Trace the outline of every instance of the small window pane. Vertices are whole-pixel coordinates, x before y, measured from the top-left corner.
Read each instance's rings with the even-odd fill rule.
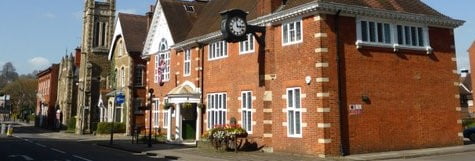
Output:
[[[284,43],[288,43],[288,26],[289,25],[285,24],[283,26],[283,41]]]
[[[297,22],[296,23],[296,27],[297,33],[296,31],[297,40],[301,40],[302,39],[301,36],[301,22],[299,21]]]
[[[387,43],[391,43],[391,29],[389,24],[384,24],[384,37],[385,41],[383,42]]]
[[[368,31],[367,22],[365,21],[361,21],[361,26],[362,40],[366,42],[368,41]]]
[[[382,23],[377,23],[377,30],[378,42],[382,43],[383,41],[383,27]]]
[[[375,26],[374,22],[369,22],[369,26],[370,38],[370,42],[375,42],[376,40]]]
[[[227,100],[226,94],[223,94],[223,109],[224,109],[228,108],[226,106],[226,100],[227,102],[226,98]]]
[[[247,100],[248,98],[247,104],[248,102],[247,107],[249,109],[251,109],[252,105],[252,97],[250,92],[248,92],[247,95]]]
[[[410,32],[410,28],[408,26],[404,26],[405,36],[405,41],[406,43],[404,44],[409,45],[411,44],[411,37],[409,36],[411,36]]]
[[[295,89],[295,108],[300,108],[300,89]]]
[[[252,130],[252,113],[253,112],[249,111],[247,113],[247,123],[248,127],[247,130],[250,131]]]
[[[417,46],[417,42],[419,41],[417,41],[416,28],[415,27],[411,27],[411,32],[412,44],[413,46]]]
[[[423,29],[422,28],[418,28],[418,36],[419,40],[418,38],[419,42],[419,46],[424,46],[424,38]]]
[[[288,93],[288,98],[287,96],[288,102],[288,107],[293,107],[293,90],[289,90]]]
[[[403,29],[401,25],[398,25],[397,28],[398,42],[398,44],[404,44],[404,42]]]
[[[300,120],[301,118],[300,113],[301,112],[297,111],[295,113],[295,120],[296,118],[295,122],[296,126],[295,128],[296,130],[296,134],[301,134],[300,128],[301,130]]]
[[[289,118],[288,123],[289,133],[290,135],[294,135],[294,112],[292,111],[288,111],[288,120]]]
[[[246,93],[242,93],[242,99],[241,97],[242,101],[242,106],[243,108],[247,108],[247,98],[246,100],[247,96],[246,98]]]

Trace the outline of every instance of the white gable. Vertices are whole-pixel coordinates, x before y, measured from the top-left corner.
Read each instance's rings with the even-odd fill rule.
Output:
[[[166,40],[168,44],[168,46],[172,46],[175,43],[172,37],[167,21],[163,12],[162,5],[161,7],[160,1],[158,1],[155,10],[155,14],[154,12],[152,23],[149,30],[142,55],[144,56],[149,55],[156,54],[159,50],[159,45],[162,39]]]
[[[121,26],[120,19],[118,18],[116,22],[115,28],[114,30],[113,39],[112,39],[109,51],[108,60],[112,60],[113,55],[113,51],[115,47],[114,45],[115,45],[116,40],[118,36],[123,34],[123,32]]]

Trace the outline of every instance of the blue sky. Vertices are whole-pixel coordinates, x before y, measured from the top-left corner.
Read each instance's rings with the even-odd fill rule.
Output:
[[[41,69],[46,67],[53,63],[58,63],[62,56],[72,51],[79,45],[81,38],[82,18],[83,4],[84,0],[0,0],[0,66],[9,61],[14,64],[20,74],[30,73],[35,69]],[[467,21],[465,25],[455,30],[456,43],[458,63],[458,68],[469,68],[467,50],[470,45],[475,39],[475,13],[472,8],[475,6],[475,0],[458,0],[454,1],[444,0],[422,0],[426,3],[437,10],[453,18],[459,19]],[[138,14],[144,14],[148,9],[149,5],[154,4],[156,0],[117,0],[117,11]]]

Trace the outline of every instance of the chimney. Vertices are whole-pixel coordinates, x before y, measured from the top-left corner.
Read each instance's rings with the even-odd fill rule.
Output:
[[[150,27],[153,19],[154,10],[155,6],[154,5],[150,5],[149,12],[146,13],[147,19],[147,29],[148,31]]]
[[[75,49],[75,53],[74,62],[76,67],[79,67],[80,66],[81,58],[81,51],[80,47],[78,47]]]
[[[262,16],[262,15],[266,15],[271,13],[273,12],[283,5],[285,5],[287,1],[288,0],[258,0],[257,5],[258,11],[259,9],[258,14]]]

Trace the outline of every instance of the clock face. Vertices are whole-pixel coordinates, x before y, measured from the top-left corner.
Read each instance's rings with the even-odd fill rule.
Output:
[[[232,17],[229,21],[229,29],[232,34],[236,36],[242,36],[246,34],[247,30],[246,22],[241,17],[235,16],[237,17]]]

